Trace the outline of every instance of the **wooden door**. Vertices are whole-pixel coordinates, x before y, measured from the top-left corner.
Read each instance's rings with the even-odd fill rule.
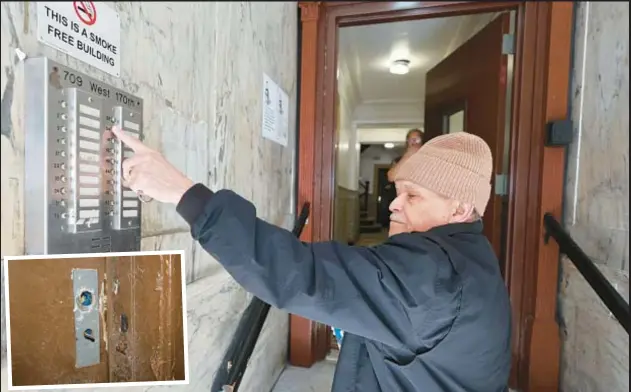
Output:
[[[109,382],[122,382],[184,379],[184,348],[183,333],[181,264],[179,255],[142,255],[144,256],[109,257],[106,264],[107,276],[106,289],[108,305],[106,318],[109,344]]]
[[[486,26],[427,73],[426,82],[425,125],[425,136],[427,140],[445,133],[463,131],[475,134],[483,138],[489,145],[493,153],[495,174],[502,174],[504,149],[505,121],[507,62],[507,56],[502,54],[503,35],[509,32],[510,24],[510,13],[503,13]],[[485,234],[492,244],[498,257],[501,258],[502,240],[502,196],[496,194],[495,179],[494,175],[490,200],[483,217]]]
[[[185,380],[181,264],[180,255],[163,255],[58,259],[9,260],[7,281],[9,285],[12,379],[14,386],[122,382]],[[94,301],[97,312],[98,331],[95,335],[100,354],[97,363],[77,368],[77,357],[75,327],[76,292],[73,288],[73,273],[75,269],[95,270],[97,275]]]
[[[381,226],[385,228],[389,227],[390,221],[390,205],[396,196],[396,190],[394,187],[394,183],[388,182],[388,172],[391,167],[387,166],[385,167],[375,167],[377,182],[376,193],[377,191],[377,209],[376,220]]]

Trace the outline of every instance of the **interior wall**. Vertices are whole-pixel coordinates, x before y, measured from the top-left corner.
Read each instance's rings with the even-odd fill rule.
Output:
[[[403,149],[399,148],[387,149],[381,145],[372,145],[366,149],[361,153],[360,166],[360,179],[363,181],[370,181],[369,188],[369,193],[373,195],[374,179],[374,169],[375,165],[384,164],[391,164],[393,160],[402,155]]]
[[[366,101],[361,102],[356,109],[355,121],[359,124],[367,124],[374,127],[381,126],[400,126],[406,128],[422,128],[424,123],[424,102],[423,91],[425,86],[421,84],[417,86],[420,95],[419,99],[400,99],[400,97],[391,97],[387,99]],[[449,44],[445,46],[443,56],[435,59],[436,64],[448,56],[490,22],[497,17],[498,13],[483,13],[453,18],[448,21],[454,27],[448,31],[449,38]],[[362,59],[368,63],[374,59]],[[423,23],[423,21],[417,21],[413,23]],[[340,34],[344,34],[343,28]]]
[[[576,26],[572,76],[571,107],[574,130],[574,140],[568,151],[568,160],[565,205],[565,225],[575,240],[628,302],[629,298],[629,27],[629,3],[578,2],[575,9]],[[562,262],[562,270],[559,299],[563,348],[561,370],[561,388],[562,392],[587,391],[602,392],[629,391],[629,344],[628,335],[612,316],[570,261],[564,258]]]
[[[354,123],[355,110],[359,99],[356,88],[356,85],[347,67],[343,63],[339,65],[340,70],[338,80],[338,101],[337,146],[336,181],[337,185],[356,192],[358,188],[358,174],[359,154],[358,133]]]
[[[404,143],[406,135],[410,129],[418,129],[423,130],[423,128],[417,125],[416,126],[412,125],[412,126],[396,128],[383,128],[379,127],[363,128],[358,128],[358,138],[360,144],[378,144],[393,143],[397,144]]]
[[[359,104],[356,110],[354,119],[357,124],[368,125],[375,127],[396,127],[398,126],[411,128],[416,127],[422,127],[424,119],[423,116],[423,100],[403,101],[394,98],[388,101],[366,102]],[[419,86],[419,90],[424,87]]]
[[[359,164],[359,152],[358,131],[353,121],[358,98],[357,86],[346,64],[340,61],[338,75],[337,122],[336,177],[336,186],[334,206],[333,238],[342,242],[354,242],[359,234],[359,200],[358,196]]]
[[[36,37],[36,2],[3,2],[1,15],[1,88],[2,92],[1,175],[1,255],[19,255],[24,253],[24,132],[23,65],[16,53],[17,48],[30,57],[43,55],[143,98],[146,143],[164,153],[167,158],[190,177],[215,189],[230,187],[255,203],[260,217],[272,223],[291,227],[294,214],[294,174],[297,55],[297,5],[293,2],[267,3],[246,2],[206,3],[105,2],[121,15],[121,78],[114,78],[39,43]],[[221,313],[210,317],[189,307],[189,342],[195,346],[188,361],[199,364],[192,376],[198,380],[182,390],[208,390],[221,354],[210,359],[209,353],[224,349],[245,305],[241,289],[226,278],[224,270],[194,242],[185,223],[176,213],[174,207],[153,202],[145,205],[142,224],[142,250],[185,250],[186,277],[190,287],[197,280],[208,286],[218,285],[231,293],[221,305],[208,291],[200,290],[192,304],[202,312],[212,309]],[[254,354],[249,374],[254,378],[243,386],[243,391],[258,391],[270,387],[284,366],[288,328],[288,316],[281,312],[271,312],[260,346],[268,348],[265,358],[272,361],[263,363],[259,346]],[[263,72],[267,73],[289,94],[291,107],[289,145],[285,147],[261,138],[261,93]],[[6,345],[3,310],[2,361],[2,387],[6,388]],[[221,334],[200,333],[195,329],[202,321],[207,328],[221,329]]]

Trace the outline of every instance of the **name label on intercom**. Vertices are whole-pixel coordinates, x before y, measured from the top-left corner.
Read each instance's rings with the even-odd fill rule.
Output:
[[[136,194],[122,185],[121,162],[133,153],[115,138],[111,131],[112,125],[119,125],[128,133],[138,138],[143,135],[142,99],[96,80],[84,74],[44,58],[33,58],[25,61],[25,92],[28,104],[25,108],[26,142],[25,187],[26,245],[28,254],[84,253],[139,250],[141,207]]]

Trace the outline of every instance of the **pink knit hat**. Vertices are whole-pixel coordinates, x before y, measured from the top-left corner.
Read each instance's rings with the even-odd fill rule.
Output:
[[[457,132],[436,137],[427,142],[415,153],[400,165],[395,174],[395,181],[403,180],[412,182],[448,198],[473,205],[480,216],[483,215],[489,199],[491,190],[491,178],[493,170],[492,153],[486,142],[478,136],[464,132]]]

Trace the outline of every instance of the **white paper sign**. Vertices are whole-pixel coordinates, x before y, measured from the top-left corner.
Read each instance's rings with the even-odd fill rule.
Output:
[[[289,99],[287,94],[267,75],[263,73],[263,81],[262,100],[263,104],[262,117],[262,136],[267,139],[271,140],[284,146],[288,145],[289,117]]]
[[[65,53],[114,76],[120,77],[120,19],[117,12],[101,2],[82,1],[64,2],[37,2],[37,32],[39,41]]]
[[[276,133],[276,116],[277,100],[276,96],[278,90],[277,86],[267,75],[263,74],[263,83],[262,100],[263,104],[262,125],[262,136],[270,140],[277,141]]]
[[[278,137],[282,145],[287,146],[288,142],[289,122],[289,98],[287,93],[280,88],[278,88],[278,99],[279,105],[277,126],[278,132]]]

